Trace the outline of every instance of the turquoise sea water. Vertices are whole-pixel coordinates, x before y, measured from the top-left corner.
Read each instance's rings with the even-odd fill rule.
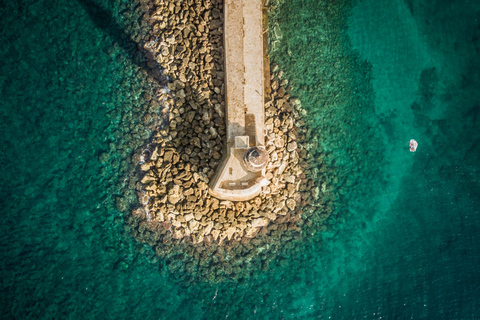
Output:
[[[0,225],[1,315],[6,319],[316,319],[480,319],[480,229],[480,118],[480,3],[471,1],[396,1],[364,0],[353,3],[289,0],[277,6],[273,20],[281,37],[272,48],[271,57],[280,67],[311,116],[309,124],[327,155],[325,161],[336,166],[340,182],[349,183],[336,216],[323,236],[323,245],[306,251],[302,260],[291,261],[240,284],[183,284],[167,272],[149,249],[138,244],[123,229],[123,216],[115,207],[118,197],[125,192],[131,155],[148,139],[148,126],[143,126],[143,98],[156,84],[144,79],[141,60],[134,51],[142,26],[137,23],[141,8],[131,1],[26,1],[0,2],[1,26],[0,31],[1,145],[0,162],[2,217]],[[408,152],[408,142],[412,137],[420,143],[416,153]]]

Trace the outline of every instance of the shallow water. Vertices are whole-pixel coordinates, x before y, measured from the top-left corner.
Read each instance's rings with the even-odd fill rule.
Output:
[[[1,121],[1,198],[3,209],[1,228],[2,318],[56,318],[237,319],[473,319],[480,318],[479,293],[480,165],[479,101],[480,65],[480,4],[440,2],[362,0],[355,4],[291,0],[278,7],[279,41],[272,50],[272,60],[278,63],[311,116],[310,126],[328,155],[325,160],[338,170],[339,182],[350,183],[323,238],[323,247],[310,247],[301,259],[288,262],[242,284],[181,285],[156,261],[151,250],[136,243],[123,230],[123,216],[115,207],[115,200],[127,186],[121,184],[127,176],[131,155],[149,136],[142,128],[142,95],[152,84],[139,80],[140,64],[134,59],[131,37],[135,24],[121,14],[122,1],[100,2],[93,12],[91,1],[68,3],[45,0],[18,2],[14,5],[1,3]],[[413,137],[420,143],[416,153],[408,152],[408,141]]]

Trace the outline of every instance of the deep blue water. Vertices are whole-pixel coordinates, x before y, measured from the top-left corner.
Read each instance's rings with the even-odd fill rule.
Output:
[[[139,12],[131,1],[90,2],[28,1],[0,2],[1,26],[0,30],[1,146],[0,161],[2,220],[0,226],[1,314],[4,319],[120,319],[125,318],[172,319],[480,319],[480,208],[480,3],[472,1],[399,1],[362,0],[355,3],[289,0],[278,5],[276,18],[272,18],[282,36],[271,50],[272,61],[278,64],[312,118],[309,124],[328,156],[325,161],[335,161],[339,177],[349,176],[350,186],[344,189],[338,214],[323,237],[323,246],[307,250],[303,259],[268,271],[242,284],[181,284],[163,268],[148,247],[137,244],[123,228],[124,220],[114,204],[127,188],[131,154],[148,139],[148,128],[142,127],[143,94],[152,90],[134,53],[135,40],[141,32],[134,15],[126,17],[125,12]],[[408,152],[408,142],[412,137],[420,143],[416,153]]]

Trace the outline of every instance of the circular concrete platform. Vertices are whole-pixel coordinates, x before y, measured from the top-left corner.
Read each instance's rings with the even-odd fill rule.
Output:
[[[245,152],[244,159],[243,157],[244,164],[248,171],[254,172],[258,172],[264,169],[267,164],[268,160],[268,154],[264,149],[256,147],[252,147]]]

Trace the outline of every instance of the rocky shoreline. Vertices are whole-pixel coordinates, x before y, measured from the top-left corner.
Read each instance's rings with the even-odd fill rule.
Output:
[[[218,200],[208,194],[208,185],[225,150],[223,43],[222,0],[197,2],[191,0],[179,3],[158,1],[148,3],[148,12],[144,15],[152,29],[142,48],[147,52],[148,65],[154,78],[167,82],[168,87],[157,91],[153,97],[145,97],[153,108],[161,108],[161,115],[146,113],[144,122],[149,122],[154,117],[162,117],[165,125],[159,126],[150,143],[134,156],[138,180],[134,182],[139,204],[126,217],[128,228],[134,238],[153,247],[157,255],[165,261],[170,270],[183,271],[181,277],[206,281],[247,278],[261,269],[268,269],[270,262],[301,250],[302,239],[322,230],[322,225],[331,213],[332,186],[318,178],[326,172],[314,165],[321,160],[318,143],[305,124],[306,113],[299,100],[290,96],[288,83],[278,66],[271,66],[271,100],[265,104],[266,128],[266,148],[270,158],[266,171],[266,178],[271,182],[260,195],[249,201],[235,202]]]

